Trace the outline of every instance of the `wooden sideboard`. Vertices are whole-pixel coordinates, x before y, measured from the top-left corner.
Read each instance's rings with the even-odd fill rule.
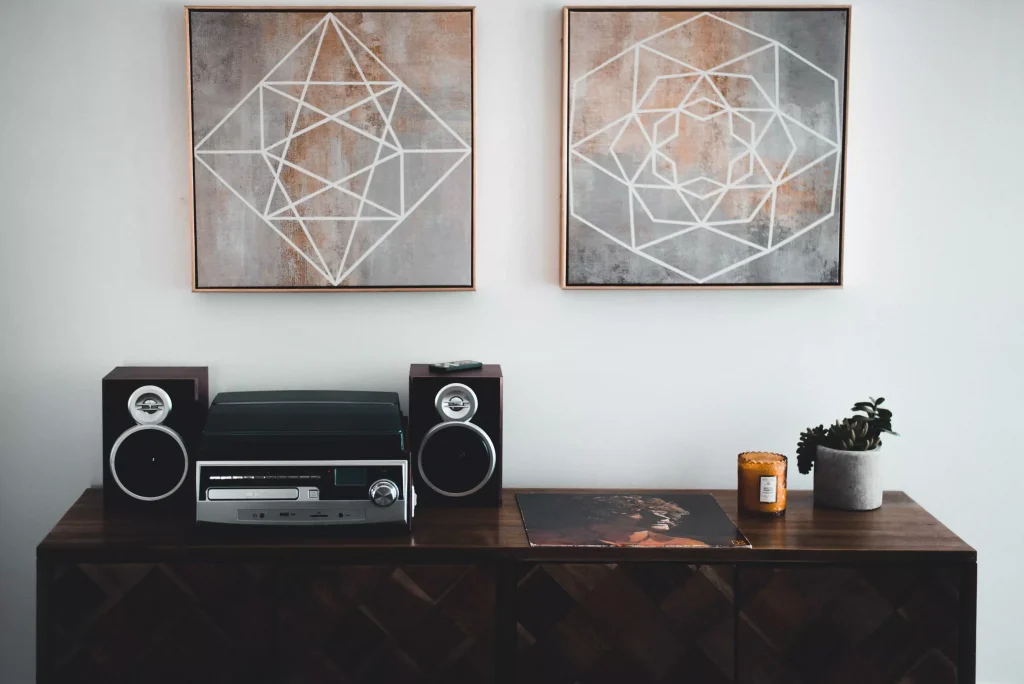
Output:
[[[711,492],[752,543],[753,549],[610,548],[530,548],[512,490],[505,490],[501,509],[421,509],[411,536],[313,534],[281,529],[206,531],[183,521],[104,515],[100,489],[87,490],[37,548],[37,670],[39,682],[302,682],[521,682],[525,684],[651,682],[769,684],[966,684],[975,682],[977,553],[903,493],[889,492],[880,511],[853,514],[813,508],[809,492],[790,491],[788,515],[778,520],[739,517],[734,491]]]

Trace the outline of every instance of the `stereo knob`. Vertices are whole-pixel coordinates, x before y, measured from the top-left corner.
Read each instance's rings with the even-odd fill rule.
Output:
[[[383,479],[375,482],[370,486],[369,495],[372,502],[379,507],[386,507],[391,505],[398,499],[399,491],[395,483],[389,480]]]

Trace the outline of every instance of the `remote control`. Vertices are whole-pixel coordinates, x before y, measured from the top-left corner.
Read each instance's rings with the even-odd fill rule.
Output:
[[[429,369],[433,372],[441,372],[443,373],[459,371],[473,370],[481,368],[483,364],[477,361],[463,360],[458,361],[453,361],[430,364]]]

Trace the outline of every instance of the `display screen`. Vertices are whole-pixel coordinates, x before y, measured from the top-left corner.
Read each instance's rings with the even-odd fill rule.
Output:
[[[367,486],[367,467],[336,467],[334,473],[334,484],[337,486]]]

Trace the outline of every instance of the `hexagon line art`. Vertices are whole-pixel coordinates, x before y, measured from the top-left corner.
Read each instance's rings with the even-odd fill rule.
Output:
[[[704,12],[636,42],[580,76],[570,83],[568,128],[569,160],[567,165],[570,216],[625,249],[696,284],[704,284],[778,250],[835,217],[839,200],[843,138],[839,80],[784,44],[710,12]],[[605,74],[625,74],[631,71],[632,102],[609,103],[610,120],[587,120],[586,135],[578,136],[577,111],[585,109],[591,81]],[[590,214],[579,202],[575,179],[581,168],[624,186],[622,201],[629,209],[608,219]],[[737,245],[705,272],[694,271],[666,262],[663,250],[682,238],[692,240],[702,232],[724,245]],[[706,56],[688,48],[681,31],[697,31],[705,28],[736,35],[735,44],[755,48],[716,63],[700,63]],[[819,80],[826,97],[827,116],[798,107],[784,65]],[[831,181],[831,197],[819,200],[820,206],[795,219],[791,207],[806,193],[809,175],[817,173]]]
[[[194,147],[193,157],[332,286],[338,286],[412,214],[471,154],[473,148],[332,13],[326,13]],[[347,245],[337,262],[330,264],[318,245],[318,222],[347,229]],[[412,182],[410,166],[419,169],[427,156],[436,161],[434,176]],[[399,112],[414,112],[422,130],[408,131],[395,125]],[[259,121],[259,130],[241,148],[236,142],[245,120]],[[354,240],[357,231],[369,231],[376,239],[360,250]],[[253,173],[267,178],[266,187],[252,188]],[[323,154],[302,156],[300,150],[323,149]],[[292,76],[300,60],[305,78]]]

